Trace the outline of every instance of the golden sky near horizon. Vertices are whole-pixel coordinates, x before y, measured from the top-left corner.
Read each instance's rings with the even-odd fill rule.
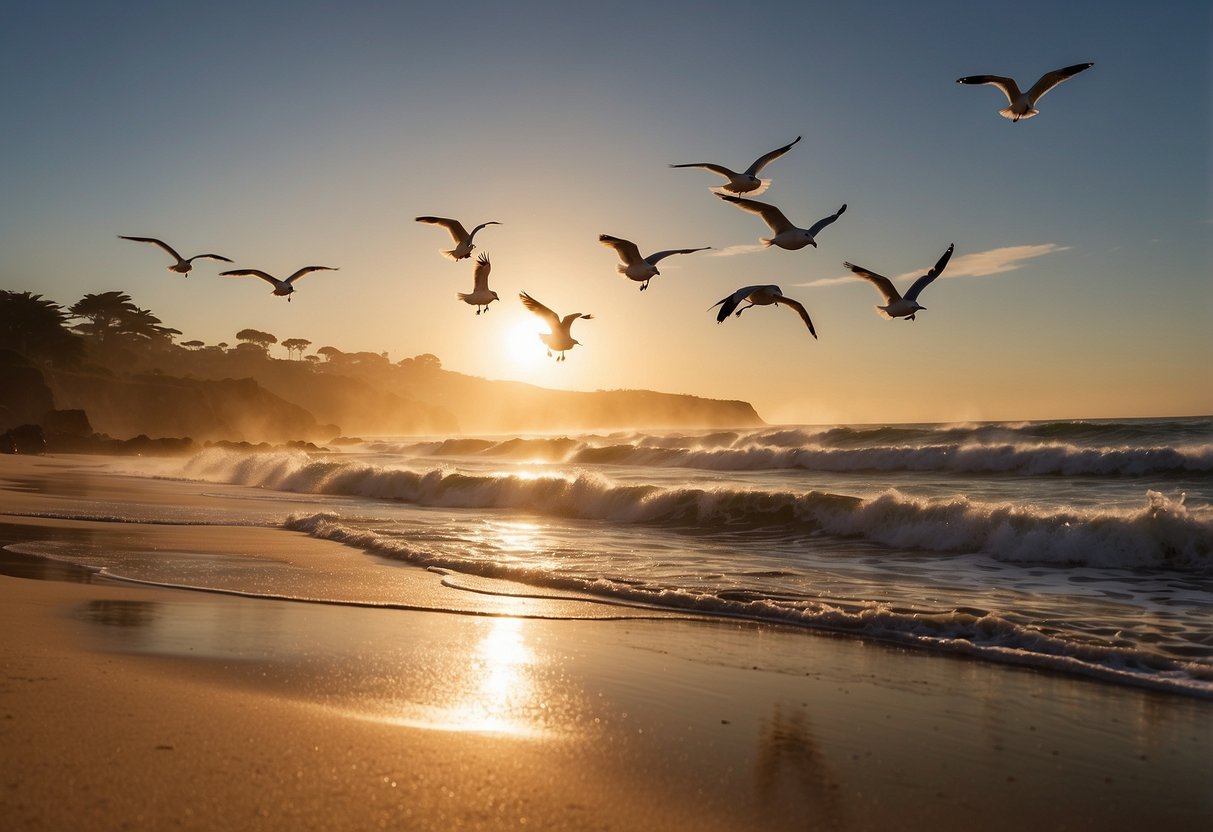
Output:
[[[750,401],[771,422],[880,422],[1178,415],[1213,412],[1210,166],[1210,11],[1184,4],[1144,14],[1080,4],[1050,11],[1027,43],[994,10],[941,1],[933,14],[863,3],[845,9],[769,3],[751,9],[757,41],[735,42],[737,8],[724,2],[660,9],[627,3],[606,8],[469,6],[457,34],[443,12],[355,3],[339,12],[321,5],[225,4],[152,17],[134,6],[102,13],[83,4],[67,18],[36,8],[20,10],[1,40],[6,68],[39,67],[12,95],[12,131],[0,138],[8,202],[22,208],[0,225],[0,286],[71,304],[85,293],[121,289],[188,339],[230,343],[246,327],[352,351],[388,352],[392,360],[430,352],[455,372],[577,390],[640,388]],[[669,163],[714,162],[737,168],[800,135],[804,139],[762,173],[773,182],[762,196],[802,227],[848,204],[814,250],[760,249],[763,221],[712,196],[720,177]],[[1044,70],[1090,59],[1096,65],[1042,98],[1038,117],[1015,125],[997,115],[1005,101],[995,88],[956,85],[961,74],[1006,73],[1027,84]],[[475,241],[493,259],[490,285],[502,298],[480,317],[454,296],[472,289],[473,260],[453,262],[438,254],[453,244],[442,228],[412,221],[424,214],[503,223],[482,229]],[[160,236],[187,254],[213,251],[282,277],[309,263],[339,267],[302,278],[289,304],[256,277],[219,278],[225,264],[199,260],[190,279],[167,273],[164,253],[117,235]],[[903,290],[952,243],[957,252],[914,322],[879,318],[875,289],[843,268],[844,259],[889,276]],[[741,286],[770,283],[805,305],[821,338],[815,342],[789,308],[759,307],[717,325],[711,305]],[[643,252],[710,245],[714,250],[664,259],[647,292],[616,273],[617,255],[596,240],[603,233],[634,240]],[[573,326],[578,345],[561,364],[548,358],[518,292],[526,291],[559,313],[593,313]],[[779,14],[811,16],[812,25],[778,26]],[[1160,122],[1194,125],[1188,131],[1158,131]],[[1189,85],[1158,95],[1176,77]]]

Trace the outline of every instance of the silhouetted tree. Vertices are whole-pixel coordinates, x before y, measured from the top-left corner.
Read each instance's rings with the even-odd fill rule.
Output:
[[[137,307],[128,295],[117,290],[98,294],[87,294],[69,309],[73,316],[85,319],[84,323],[77,324],[74,329],[84,335],[95,338],[99,343],[104,344],[116,338],[133,344],[170,343],[174,335],[180,335],[181,331],[164,326],[161,320],[147,310]]]
[[[331,362],[340,356],[345,355],[342,351],[335,347],[331,346],[325,346],[317,349],[317,354],[324,356],[327,361]]]
[[[181,346],[195,350],[200,349],[206,346],[204,341],[199,340],[192,340],[188,341],[182,342]]]
[[[83,343],[67,327],[68,314],[61,306],[36,294],[25,292],[0,291],[0,347],[9,348],[28,357],[64,366],[78,365],[83,356]]]
[[[96,338],[98,342],[104,343],[118,331],[120,324],[138,313],[138,309],[127,294],[117,291],[111,291],[98,294],[86,294],[69,309],[74,317],[85,319],[84,323],[77,324],[74,328],[78,333]]]
[[[278,339],[272,334],[249,328],[240,331],[236,333],[237,340],[255,345],[261,348],[262,352],[268,355],[268,350],[271,345],[278,343]]]
[[[290,359],[293,353],[298,352],[302,359],[302,352],[312,343],[310,340],[299,338],[291,338],[283,341],[282,346],[288,350],[288,359]]]

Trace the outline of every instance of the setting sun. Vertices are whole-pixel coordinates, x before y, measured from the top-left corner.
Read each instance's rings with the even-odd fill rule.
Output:
[[[512,365],[536,365],[546,358],[546,348],[538,336],[548,331],[542,322],[532,315],[521,313],[513,316],[506,326],[501,348]]]

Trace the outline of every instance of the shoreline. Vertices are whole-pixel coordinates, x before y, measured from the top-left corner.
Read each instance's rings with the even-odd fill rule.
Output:
[[[627,615],[585,601],[489,595],[446,587],[436,573],[385,563],[365,591],[408,600],[425,610],[301,603],[96,579],[85,583],[0,575],[0,828],[271,829],[391,828],[680,830],[685,829],[1137,829],[1149,824],[1198,829],[1213,816],[1213,705],[1209,701],[826,633],[706,617]],[[254,567],[282,586],[341,580],[353,552],[343,545],[265,525],[205,525],[237,505],[222,488],[209,486],[188,505],[200,524],[121,523],[28,516],[31,511],[70,513],[75,500],[116,500],[153,519],[161,505],[179,508],[182,484],[159,480],[151,490],[113,476],[90,478],[88,460],[44,458],[0,465],[0,524],[65,552],[173,554],[172,569]]]
[[[781,829],[811,817],[824,828],[1137,828],[1149,822],[1196,829],[1213,811],[1208,770],[1213,710],[1203,702],[906,651],[852,639],[721,622],[588,621],[474,617],[428,612],[327,607],[107,583],[77,584],[0,576],[0,732],[5,748],[0,818],[8,828],[282,828],[365,828],[378,823],[425,828]]]

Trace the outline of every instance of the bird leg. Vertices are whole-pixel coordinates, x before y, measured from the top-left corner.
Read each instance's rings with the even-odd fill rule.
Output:
[[[739,308],[735,315],[736,317],[740,317],[743,311],[755,305],[751,302],[747,306]]]
[[[640,289],[640,291],[645,291],[648,287],[648,280],[646,280],[641,284]]]

